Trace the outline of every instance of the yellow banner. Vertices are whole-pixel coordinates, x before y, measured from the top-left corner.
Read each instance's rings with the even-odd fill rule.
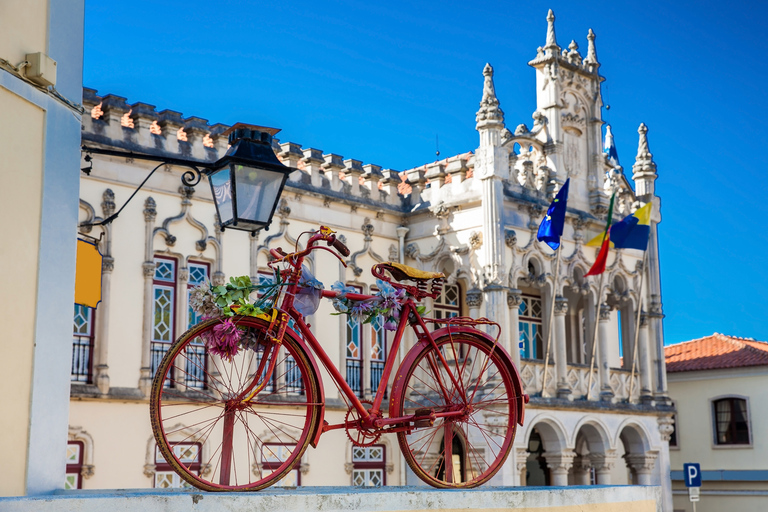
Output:
[[[102,257],[95,244],[82,239],[78,239],[77,244],[76,280],[75,287],[75,304],[91,307],[95,308],[101,300],[101,289]]]

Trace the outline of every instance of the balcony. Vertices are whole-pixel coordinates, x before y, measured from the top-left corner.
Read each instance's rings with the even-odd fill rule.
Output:
[[[544,361],[523,359],[521,363],[520,372],[525,392],[532,396],[542,396],[542,381],[544,370]],[[568,380],[572,394],[573,400],[585,399],[587,395],[587,390],[589,383],[589,365],[568,364]],[[610,386],[614,396],[614,401],[625,401],[629,398],[630,378],[631,370],[611,368],[609,380]],[[551,397],[557,396],[556,381],[556,371],[554,365],[550,364],[547,371],[546,395]],[[601,386],[597,366],[592,371],[593,375],[590,399],[594,401],[600,399],[600,390]],[[638,402],[640,395],[640,375],[636,369],[634,377],[631,402]]]

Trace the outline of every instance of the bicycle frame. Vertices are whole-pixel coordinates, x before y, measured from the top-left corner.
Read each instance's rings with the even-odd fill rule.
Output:
[[[315,245],[316,241],[326,239],[320,232],[311,237],[304,251],[289,255],[276,251],[272,254],[279,259],[269,265],[280,262],[288,263],[292,269],[285,271],[288,284],[278,311],[287,313],[295,322],[311,352],[315,354],[354,409],[359,413],[362,427],[380,430],[388,426],[387,433],[410,429],[408,422],[424,420],[433,421],[439,417],[461,416],[462,411],[431,412],[427,415],[421,416],[417,414],[393,418],[381,418],[381,407],[388,384],[389,378],[394,368],[406,326],[410,324],[416,335],[418,342],[426,341],[438,348],[425,323],[419,314],[414,300],[409,296],[402,304],[398,326],[387,355],[381,379],[382,385],[377,389],[370,412],[362,403],[304,321],[303,316],[293,305],[296,293],[299,289],[298,283],[304,258],[311,251],[315,249],[328,250],[343,262],[336,253],[324,247]],[[316,441],[323,432],[348,427],[346,423],[331,425],[325,424],[317,434]],[[352,293],[347,293],[346,298],[357,301],[372,299],[377,296]],[[323,290],[322,297],[332,299],[338,296],[338,292]],[[441,364],[446,368],[449,366],[443,355],[438,352]],[[455,386],[460,387],[452,373],[448,373]],[[442,383],[437,383],[443,388]]]

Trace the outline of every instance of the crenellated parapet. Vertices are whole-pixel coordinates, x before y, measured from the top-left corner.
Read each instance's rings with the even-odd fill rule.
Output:
[[[225,124],[210,124],[207,119],[194,116],[186,117],[180,112],[167,109],[158,111],[156,106],[144,102],[128,103],[126,98],[110,94],[101,96],[94,89],[83,88],[83,104],[88,115],[83,116],[82,141],[86,144],[167,157],[213,162],[222,157],[230,146],[224,133],[231,127]],[[424,203],[423,192],[431,187],[427,179],[413,187],[406,179],[407,174],[373,164],[312,148],[304,148],[296,142],[281,142],[274,137],[273,150],[283,164],[296,170],[289,177],[287,185],[351,204],[359,203],[404,213],[412,209],[412,205]],[[454,165],[455,183],[460,184],[467,180],[467,172],[471,166],[472,155],[468,153],[443,161],[442,166]],[[451,180],[452,174],[445,174],[445,178],[434,182],[435,190]]]

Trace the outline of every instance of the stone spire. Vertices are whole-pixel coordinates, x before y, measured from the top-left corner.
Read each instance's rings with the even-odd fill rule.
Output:
[[[648,127],[642,122],[638,130],[639,136],[638,151],[633,169],[633,179],[636,184],[636,194],[641,197],[652,196],[654,193],[654,182],[657,177],[656,169],[656,165],[653,160],[653,156],[649,150],[647,136]]]
[[[588,51],[587,55],[584,60],[583,63],[591,72],[595,72],[600,65],[597,58],[595,44],[595,35],[592,29],[590,28],[587,36],[588,42]]]
[[[501,129],[504,125],[504,115],[499,106],[499,102],[496,96],[493,78],[493,69],[491,65],[487,63],[483,71],[484,79],[483,93],[479,109],[476,115],[477,129],[485,127],[491,127],[495,126]]]
[[[555,17],[552,9],[549,9],[547,19],[548,24],[546,42],[544,49],[548,54],[553,55],[557,55],[561,48],[557,45],[554,25]]]

